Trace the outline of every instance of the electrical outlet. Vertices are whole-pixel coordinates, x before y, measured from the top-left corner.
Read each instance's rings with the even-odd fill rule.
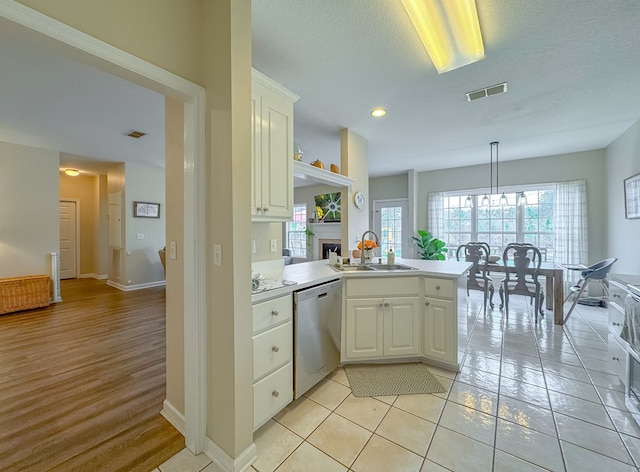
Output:
[[[222,266],[222,245],[218,244],[214,244],[213,249],[214,247],[213,262],[214,266]]]
[[[256,253],[256,241],[252,239],[251,242],[251,253],[254,254]]]
[[[175,241],[171,241],[169,244],[169,258],[172,260],[176,260],[177,258],[177,244]]]
[[[270,242],[270,252],[274,253],[277,252],[277,240],[275,239],[271,239]]]
[[[138,241],[139,240],[143,240],[144,238],[144,233],[137,233],[136,237]]]

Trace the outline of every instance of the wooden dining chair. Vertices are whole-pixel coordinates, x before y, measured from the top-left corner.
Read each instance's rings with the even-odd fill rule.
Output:
[[[469,270],[467,282],[467,295],[469,295],[469,290],[477,290],[482,291],[484,295],[483,302],[483,311],[486,316],[486,305],[488,300],[492,310],[494,306],[493,302],[494,288],[493,281],[489,275],[487,267],[490,251],[488,243],[480,242],[470,242],[457,247],[456,256],[457,261],[463,260],[467,262],[472,262],[473,266]]]
[[[544,295],[540,281],[538,280],[542,257],[538,248],[528,243],[511,243],[506,246],[503,255],[503,264],[507,266],[512,263],[514,270],[511,272],[507,271],[502,287],[504,294],[504,300],[505,312],[508,314],[510,295],[523,295],[531,298],[535,303],[535,322],[538,323],[538,312],[542,318],[544,315],[543,307]]]

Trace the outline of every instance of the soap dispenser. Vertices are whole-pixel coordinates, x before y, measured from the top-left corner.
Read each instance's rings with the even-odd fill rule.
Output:
[[[391,247],[387,253],[387,264],[395,264],[395,255],[392,248]]]

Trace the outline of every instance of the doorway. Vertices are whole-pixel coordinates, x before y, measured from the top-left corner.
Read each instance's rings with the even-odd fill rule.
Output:
[[[78,245],[79,241],[79,216],[77,210],[79,202],[70,200],[61,200],[59,203],[60,244],[60,279],[72,279],[78,277],[79,255]]]
[[[386,254],[391,248],[397,257],[411,257],[409,251],[410,247],[409,230],[408,205],[408,199],[396,199],[394,200],[377,200],[373,202],[374,216],[374,231],[379,235],[380,239],[381,254]]]

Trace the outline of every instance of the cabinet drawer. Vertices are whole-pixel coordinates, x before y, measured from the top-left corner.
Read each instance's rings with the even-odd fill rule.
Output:
[[[253,385],[254,404],[254,430],[258,428],[293,400],[293,373],[292,362],[288,364]]]
[[[626,377],[626,372],[627,354],[624,341],[610,333],[608,336],[608,350],[609,360],[614,370],[622,382],[626,385],[627,382]]]
[[[608,308],[608,328],[610,333],[619,338],[624,322],[625,316],[624,311],[619,308],[614,304],[610,304]]]
[[[253,305],[253,332],[255,333],[292,319],[292,300],[290,295],[285,296],[259,303]]]
[[[453,299],[455,292],[455,281],[450,279],[431,278],[427,277],[424,280],[425,297],[426,296],[441,298]]]
[[[292,357],[293,335],[293,330],[291,321],[259,334],[253,337],[253,379],[254,381],[273,371],[291,361]]]
[[[610,305],[614,305],[621,310],[624,311],[625,299],[628,292],[624,286],[619,284],[614,281],[611,281],[609,287],[610,294],[609,299]]]
[[[398,276],[394,277],[369,277],[361,279],[346,279],[346,293],[348,297],[369,297],[374,296],[379,297],[405,295],[418,295],[419,289],[419,277],[407,277]]]

